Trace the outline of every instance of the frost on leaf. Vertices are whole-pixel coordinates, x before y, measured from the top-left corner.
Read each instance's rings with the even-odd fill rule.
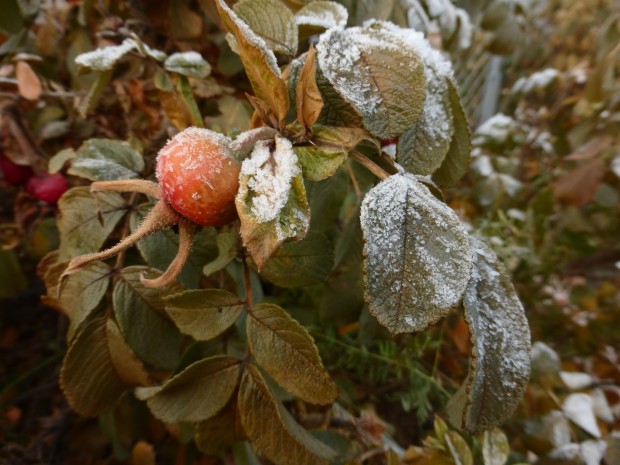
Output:
[[[508,418],[519,403],[529,378],[530,370],[530,333],[523,307],[510,280],[505,269],[493,251],[478,239],[470,238],[474,252],[474,265],[471,278],[464,295],[463,302],[465,317],[470,329],[472,345],[472,361],[467,379],[448,404],[448,413],[451,423],[474,434],[493,428]]]
[[[292,149],[292,144],[286,138],[276,137],[274,150],[272,151],[273,141],[258,141],[249,158],[243,161],[240,176],[240,186],[236,198],[237,209],[241,220],[241,235],[246,246],[260,269],[272,253],[286,240],[299,240],[305,237],[309,226],[310,212],[300,167],[297,158]]]
[[[166,59],[166,54],[158,50],[152,49],[142,42],[139,46],[135,39],[127,38],[120,45],[104,47],[78,55],[75,59],[76,64],[82,67],[88,68],[94,71],[104,71],[112,69],[115,64],[125,55],[135,50],[139,50],[143,51],[150,57],[160,61]]]
[[[472,264],[472,253],[467,234],[455,213],[431,194],[429,190],[409,174],[396,174],[383,181],[365,196],[361,211],[361,224],[364,235],[364,275],[365,295],[371,313],[393,334],[419,331],[436,322],[453,307],[459,304],[470,276]]]
[[[400,135],[417,121],[423,110],[426,88],[423,66],[416,52],[395,33],[384,29],[371,29],[357,27],[346,29],[332,29],[323,34],[317,46],[318,61],[323,74],[344,100],[350,104],[361,117],[366,128],[374,136],[384,139],[389,139]]]
[[[348,12],[345,7],[335,2],[329,1],[323,1],[319,0],[308,4],[303,7],[296,13],[294,18],[297,25],[301,29],[310,32],[322,31],[336,27],[345,27],[348,19]]]
[[[164,63],[164,67],[169,71],[190,77],[197,78],[206,78],[211,72],[211,66],[199,53],[192,51],[187,52],[179,53],[174,53],[167,58]]]

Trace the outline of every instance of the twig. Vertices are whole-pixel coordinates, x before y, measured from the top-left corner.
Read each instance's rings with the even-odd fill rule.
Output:
[[[246,249],[243,249],[243,255],[242,257],[244,273],[245,292],[246,304],[249,312],[253,312],[253,297],[251,281],[251,276],[249,266],[247,262],[247,253]]]
[[[387,178],[391,175],[378,165],[361,153],[353,149],[350,153],[350,157],[358,162],[370,171],[376,176],[382,180]]]

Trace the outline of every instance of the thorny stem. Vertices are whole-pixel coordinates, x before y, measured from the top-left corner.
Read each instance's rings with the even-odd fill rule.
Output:
[[[152,181],[144,180],[135,180],[103,181],[93,182],[90,188],[91,192],[108,191],[124,192],[141,193],[154,198],[159,199],[161,198],[161,192],[158,184]]]
[[[242,257],[244,273],[245,294],[246,300],[246,304],[249,312],[253,312],[253,298],[251,280],[251,276],[249,266],[247,262],[247,254],[246,249],[243,249],[243,255]]]
[[[123,249],[118,253],[114,268],[115,270],[119,270],[123,267],[124,261],[126,254],[127,249]],[[125,239],[129,234],[130,217],[128,215],[125,220],[121,234],[121,238]],[[132,208],[134,202],[137,195],[136,193],[133,193],[128,200],[128,204],[129,208]]]
[[[387,178],[391,175],[378,165],[361,153],[353,149],[350,153],[350,157],[355,160],[366,168],[370,171],[376,176],[382,180]]]

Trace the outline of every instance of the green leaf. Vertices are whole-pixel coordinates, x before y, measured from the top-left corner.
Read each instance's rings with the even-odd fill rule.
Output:
[[[474,250],[474,268],[463,299],[465,318],[471,332],[472,354],[470,370],[466,380],[448,404],[447,410],[451,424],[475,434],[492,428],[508,419],[520,401],[528,381],[530,370],[530,333],[524,310],[506,270],[492,250],[478,239],[471,238],[472,246]]]
[[[187,77],[182,74],[177,81],[177,89],[183,103],[191,118],[193,125],[200,128],[204,128],[204,121],[197,104],[194,95],[192,88]]]
[[[257,35],[263,39],[269,49],[276,53],[291,56],[296,54],[298,42],[298,31],[291,11],[280,0],[242,0],[234,4],[234,11],[252,30]]]
[[[240,361],[234,358],[226,356],[215,356],[195,362],[166,381],[163,385],[154,387],[140,387],[135,390],[136,397],[142,400],[146,400],[149,408],[156,417],[167,423],[183,422],[196,422],[210,418],[217,414],[228,402],[236,388],[240,371]]]
[[[247,438],[240,419],[235,396],[233,396],[227,405],[217,414],[209,419],[202,421],[196,425],[195,442],[198,449],[204,454],[213,455],[217,454],[237,441],[242,440]]]
[[[59,298],[60,305],[69,313],[70,321],[68,332],[68,338],[71,339],[76,329],[88,318],[91,313],[97,306],[107,291],[112,273],[110,266],[100,261],[96,261],[87,265],[78,273],[69,276],[63,286],[60,293]]]
[[[10,250],[4,250],[0,248],[0,299],[9,298],[24,290],[28,285],[27,279],[22,271],[17,257],[14,251]]]
[[[472,148],[471,135],[466,116],[454,80],[448,80],[448,87],[449,95],[452,106],[452,110],[454,125],[454,134],[444,161],[440,167],[433,175],[433,180],[441,185],[450,186],[456,184],[468,170]]]
[[[253,111],[251,106],[246,99],[240,99],[227,95],[223,95],[218,101],[218,109],[221,116],[207,117],[207,124],[209,128],[216,131],[232,137],[245,131],[250,125],[250,121]]]
[[[364,236],[364,277],[365,293],[370,313],[393,334],[419,331],[436,322],[460,302],[471,273],[472,263],[472,249],[466,232],[454,211],[438,200],[410,174],[397,174],[386,179],[365,195],[361,211],[361,223]]]
[[[270,258],[261,271],[261,276],[271,282],[281,287],[291,288],[315,285],[325,282],[334,264],[333,246],[330,241],[324,234],[310,232],[306,238],[298,242],[288,243],[283,244]]]
[[[81,415],[90,417],[99,415],[114,408],[120,397],[127,387],[116,372],[109,353],[105,322],[104,318],[97,318],[89,321],[81,327],[73,340],[63,361],[60,376],[61,387],[72,408]]]
[[[426,88],[423,66],[416,53],[401,40],[398,35],[386,30],[356,28],[332,29],[323,34],[317,46],[317,57],[322,72],[343,99],[349,103],[362,118],[365,127],[373,135],[383,139],[390,139],[399,135],[411,127],[417,121],[423,110]]]
[[[443,439],[445,442],[451,457],[456,465],[474,465],[472,453],[467,443],[461,435],[454,431],[447,431]]]
[[[242,424],[254,448],[264,454],[277,465],[326,465],[336,457],[334,451],[312,436],[298,424],[280,402],[276,400],[266,384],[263,378],[255,367],[248,365],[243,373],[239,390],[238,404]]]
[[[71,148],[61,150],[51,157],[48,163],[48,171],[53,174],[61,171],[66,163],[74,159],[77,153]]]
[[[95,195],[91,194],[88,187],[77,187],[71,189],[64,194],[58,202],[59,214],[58,226],[60,233],[59,261],[63,261],[76,256],[99,251],[106,239],[126,212],[126,203],[120,194],[113,192],[100,192]],[[103,224],[99,222],[103,219]]]
[[[106,333],[109,353],[113,365],[117,373],[124,384],[131,386],[150,385],[152,381],[142,362],[135,354],[125,340],[116,323],[111,319],[107,319],[106,324]]]
[[[211,67],[207,61],[198,53],[194,51],[188,51],[190,52],[174,53],[167,58],[164,63],[165,69],[169,71],[189,77],[203,79],[207,77],[211,72]]]
[[[107,87],[112,77],[112,70],[100,72],[91,85],[86,95],[80,99],[76,107],[79,114],[82,118],[86,118],[96,107],[99,100],[103,92]]]
[[[226,28],[234,35],[239,48],[240,56],[242,62],[256,96],[268,105],[280,121],[284,119],[289,109],[289,103],[287,86],[282,77],[273,52],[268,48],[264,40],[253,32],[222,0],[216,0],[219,13]]]
[[[68,173],[77,176],[94,181],[105,181],[138,178],[144,169],[144,160],[139,152],[132,147],[126,142],[108,139],[88,139],[77,152]]]
[[[306,146],[295,146],[293,150],[298,159],[300,165],[305,178],[311,181],[320,181],[333,175],[347,158],[347,154],[342,148],[328,147],[323,147],[312,145]]]
[[[285,389],[296,396],[310,403],[322,405],[332,403],[338,395],[337,387],[324,367],[317,349],[311,337],[305,328],[289,316],[287,312],[277,305],[269,304],[259,304],[250,312],[246,321],[246,328],[249,347],[258,364]]]
[[[348,16],[346,8],[336,2],[319,0],[308,4],[295,13],[294,19],[302,36],[308,36],[316,34],[335,27],[346,27]]]
[[[238,254],[238,234],[234,233],[221,233],[216,236],[216,241],[218,249],[218,255],[216,259],[208,263],[204,266],[202,271],[205,276],[208,276],[216,272],[225,268]]]
[[[491,430],[485,431],[483,437],[482,453],[484,462],[484,465],[505,465],[508,460],[510,450],[510,446],[507,438],[503,431],[498,428],[494,428]]]
[[[276,137],[275,150],[271,152],[269,141],[258,141],[250,157],[243,162],[240,177],[240,185],[236,198],[236,204],[241,222],[240,232],[245,246],[249,250],[260,271],[269,258],[285,240],[301,240],[308,231],[310,211],[301,172],[289,141],[281,137]]]
[[[140,276],[144,273],[147,277],[160,276],[160,272],[151,268],[139,266],[132,266],[123,269],[114,288],[112,297],[114,310],[117,322],[125,339],[139,358],[153,367],[165,369],[173,369],[179,361],[182,337],[165,312],[164,296],[180,292],[183,287],[174,283],[168,285],[163,288],[147,288],[140,281]]]
[[[181,332],[190,336],[197,340],[210,340],[221,334],[235,322],[243,310],[245,303],[235,295],[225,290],[213,289],[202,289],[198,290],[191,290],[169,296],[164,299],[166,304],[166,312],[175,323]]]
[[[152,267],[162,271],[166,270],[178,252],[179,248],[179,236],[170,228],[150,235],[142,239],[137,243],[137,247],[145,261]],[[190,288],[198,288],[203,267],[217,256],[212,230],[204,229],[195,235],[192,246],[192,250],[181,272],[177,278],[181,283]],[[154,205],[150,204],[141,204],[130,216],[130,229],[133,233],[138,227],[148,212]]]
[[[320,66],[316,66],[316,79],[317,85],[321,93],[324,104],[317,122],[323,125],[358,128],[363,125],[362,119],[351,105],[346,101],[341,96],[321,70]]]
[[[364,141],[370,142],[375,145],[378,150],[380,147],[380,143],[365,130],[361,128],[337,127],[320,125],[316,125],[312,128],[313,134],[313,140],[320,144],[325,144],[336,145],[344,148],[344,150],[348,152]]]

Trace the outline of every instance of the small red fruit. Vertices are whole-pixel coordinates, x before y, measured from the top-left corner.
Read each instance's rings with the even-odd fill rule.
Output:
[[[230,153],[230,139],[220,134],[207,129],[189,128],[174,136],[161,150],[157,158],[156,174],[164,199],[180,214],[194,223],[205,226],[219,226],[232,222],[237,216],[234,199],[239,186],[240,163]]]
[[[10,185],[19,185],[24,183],[33,175],[32,169],[28,166],[24,166],[16,164],[10,159],[4,155],[0,155],[0,170],[3,174],[3,180]]]
[[[29,194],[41,201],[51,204],[56,204],[63,193],[69,189],[69,184],[62,174],[58,173],[53,174],[45,173],[45,174],[34,176],[29,179],[26,188]]]

